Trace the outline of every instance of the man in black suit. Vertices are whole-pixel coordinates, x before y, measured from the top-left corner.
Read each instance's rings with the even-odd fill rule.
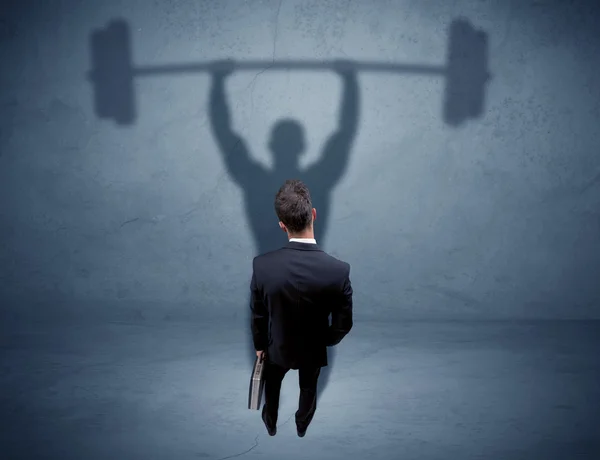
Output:
[[[352,327],[353,292],[349,276],[350,265],[329,255],[319,248],[314,237],[314,222],[316,218],[309,191],[305,184],[298,180],[287,180],[276,194],[275,209],[281,229],[287,233],[289,241],[283,248],[260,255],[253,259],[253,270],[251,282],[251,326],[254,345],[258,357],[266,358],[265,375],[265,402],[261,416],[271,437],[276,434],[280,391],[283,378],[290,369],[298,369],[300,393],[298,410],[295,415],[298,436],[303,437],[315,413],[317,404],[317,383],[321,367],[327,366],[327,346],[337,345],[348,333]]]

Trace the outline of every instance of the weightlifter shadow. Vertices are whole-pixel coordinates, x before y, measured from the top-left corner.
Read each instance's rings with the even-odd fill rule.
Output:
[[[306,147],[302,124],[292,119],[281,119],[273,126],[268,146],[273,156],[273,167],[269,170],[252,158],[245,143],[239,134],[233,131],[230,112],[225,93],[225,83],[232,70],[226,62],[216,65],[212,72],[212,85],[210,93],[210,121],[213,134],[219,147],[229,174],[244,193],[246,218],[252,231],[258,255],[282,247],[287,241],[286,235],[278,227],[274,209],[274,200],[276,192],[286,179],[295,178],[303,180],[309,186],[314,207],[318,210],[315,225],[315,238],[322,248],[330,219],[331,193],[346,170],[349,156],[356,133],[359,117],[359,99],[357,77],[351,66],[341,61],[334,67],[343,84],[343,93],[337,130],[328,140],[318,161],[305,169],[300,168],[299,161]],[[319,399],[328,383],[335,360],[335,347],[328,347],[328,366],[322,368],[318,388]],[[249,362],[253,364],[256,356],[250,331],[249,293],[248,301],[244,309],[248,333],[247,348]]]

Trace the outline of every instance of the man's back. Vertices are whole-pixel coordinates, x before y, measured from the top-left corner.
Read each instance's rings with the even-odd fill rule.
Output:
[[[350,265],[329,255],[315,244],[300,242],[289,242],[285,247],[256,257],[253,262],[253,303],[261,303],[268,313],[269,321],[268,345],[267,354],[270,360],[283,367],[297,369],[304,367],[320,367],[328,365],[326,347],[336,345],[352,329],[352,288],[349,277]],[[329,314],[333,324],[329,325]]]

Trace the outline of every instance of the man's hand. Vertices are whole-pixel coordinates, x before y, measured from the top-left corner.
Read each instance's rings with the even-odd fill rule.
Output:
[[[260,360],[260,361],[264,360],[265,354],[264,350],[260,351],[256,351],[256,355]]]
[[[356,67],[354,62],[350,60],[344,59],[338,59],[332,62],[333,70],[342,76],[347,76],[356,74]]]
[[[219,77],[224,78],[230,75],[235,69],[235,61],[228,59],[222,60],[213,61],[209,66],[210,71],[215,77]]]

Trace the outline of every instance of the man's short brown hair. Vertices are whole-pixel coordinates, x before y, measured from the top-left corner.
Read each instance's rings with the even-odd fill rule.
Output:
[[[275,211],[279,219],[287,228],[290,233],[298,233],[308,228],[312,222],[312,211],[313,207],[308,187],[302,181],[295,179],[288,179],[281,187],[277,193],[275,199]]]

